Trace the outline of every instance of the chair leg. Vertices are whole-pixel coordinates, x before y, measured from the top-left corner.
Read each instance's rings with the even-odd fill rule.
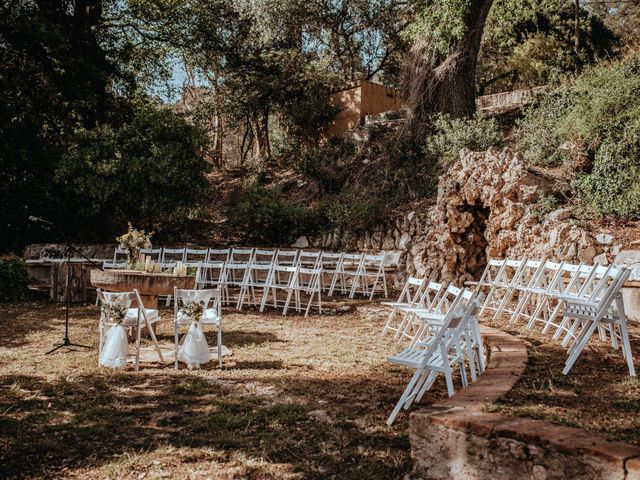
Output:
[[[563,375],[567,375],[575,363],[577,359],[582,351],[586,346],[597,326],[597,321],[592,321],[590,325],[583,330],[574,345],[575,348],[570,355],[566,362],[565,367],[562,371]]]
[[[419,379],[422,374],[422,372],[419,368],[414,374],[410,381],[386,422],[388,426],[391,426],[394,422],[397,415],[405,404],[406,400],[412,391]]]
[[[219,368],[222,368],[222,329],[221,322],[218,326],[217,337],[217,352]]]
[[[633,359],[629,336],[627,326],[624,318],[620,320],[620,325],[621,339],[623,354],[626,360],[628,367],[630,376],[635,377],[636,375]]]
[[[135,371],[139,371],[139,359],[140,353],[141,333],[140,322],[138,322],[138,324],[136,328],[136,348],[135,363],[134,367]]]
[[[453,396],[455,392],[451,371],[452,370],[448,369],[444,372],[445,377],[448,395],[449,396]]]
[[[174,364],[175,370],[179,369],[178,361],[179,351],[179,329],[178,325],[174,323],[174,345],[175,355]]]

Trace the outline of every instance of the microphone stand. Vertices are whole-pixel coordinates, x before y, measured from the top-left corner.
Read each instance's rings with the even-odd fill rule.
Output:
[[[69,335],[69,312],[71,300],[71,278],[72,274],[71,265],[71,257],[72,253],[76,254],[86,261],[92,266],[96,267],[101,270],[104,270],[103,266],[96,263],[92,260],[88,258],[68,241],[66,235],[58,229],[56,229],[62,238],[65,248],[67,273],[65,303],[65,329],[64,336],[61,342],[55,343],[53,348],[46,352],[45,355],[51,354],[64,347],[69,347],[92,348],[89,346],[75,343],[70,340]],[[30,217],[30,221],[39,222],[55,228],[54,223],[35,217]],[[43,228],[48,229],[48,227]]]

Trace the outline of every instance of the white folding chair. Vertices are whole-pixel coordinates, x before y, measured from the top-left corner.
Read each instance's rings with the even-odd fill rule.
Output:
[[[460,347],[460,331],[466,328],[465,322],[477,311],[477,304],[474,299],[468,302],[465,308],[458,309],[458,306],[464,297],[461,290],[459,295],[453,302],[444,318],[441,326],[426,343],[410,348],[406,348],[397,355],[388,357],[388,361],[393,364],[409,367],[416,370],[388,419],[386,424],[391,425],[402,408],[408,409],[414,401],[421,399],[425,392],[429,390],[440,373],[444,374],[449,397],[455,393],[453,382],[453,365],[458,365],[462,370],[465,360],[464,351]]]
[[[321,279],[320,281],[321,272],[321,268],[310,268],[298,267],[295,275],[287,294],[287,300],[282,314],[286,314],[287,309],[292,299],[295,301],[295,308],[297,312],[304,308],[303,302],[306,300],[305,317],[308,317],[310,310],[313,305],[317,307],[320,314],[322,313],[321,292]]]
[[[116,247],[114,251],[113,261],[103,261],[103,268],[110,268],[115,269],[122,268],[126,268],[128,259],[128,253],[126,250]]]
[[[140,254],[148,257],[153,261],[157,263],[163,263],[161,262],[162,256],[162,248],[150,248],[148,249],[142,249],[140,250]]]
[[[180,327],[185,326],[189,328],[189,333],[196,335],[205,335],[201,327],[212,326],[216,328],[218,366],[222,368],[222,324],[221,301],[221,293],[219,289],[195,290],[179,289],[175,288],[174,291],[175,300],[174,305],[174,336],[175,358],[175,369],[178,370],[178,363],[181,356],[181,348],[185,348],[186,334],[181,343],[179,339],[180,333]],[[186,308],[189,302],[197,302],[202,304],[202,314],[200,318],[194,318],[189,315]],[[201,347],[206,347],[202,360],[210,360],[210,353],[205,339],[204,343],[200,343]],[[197,361],[198,364],[205,363]],[[186,352],[182,352],[184,357]]]
[[[606,327],[612,336],[612,342],[615,348],[619,342],[622,347],[622,352],[628,367],[630,376],[636,376],[627,325],[627,319],[621,294],[621,289],[631,273],[626,267],[616,266],[608,269],[605,282],[594,288],[588,298],[568,297],[561,298],[564,304],[563,313],[565,318],[573,320],[567,336],[573,340],[568,351],[569,355],[562,373],[567,375],[597,329]]]
[[[229,248],[223,249],[215,249],[209,248],[207,255],[207,260],[206,258],[207,263],[226,262],[229,260],[230,250]]]
[[[269,282],[271,279],[271,272],[274,266],[272,263],[263,264],[261,263],[253,263],[247,266],[246,274],[241,284],[236,309],[241,310],[246,301],[255,306],[259,306],[258,298],[262,299],[265,291],[269,288]],[[256,295],[256,289],[262,289],[261,295]]]
[[[323,251],[320,257],[320,261],[319,265],[322,270],[321,279],[321,288],[324,290],[329,291],[331,285],[335,276],[338,272],[338,268],[342,260],[342,253],[327,252]]]
[[[382,305],[392,308],[388,316],[382,331],[382,337],[390,331],[397,332],[398,325],[393,323],[401,308],[409,308],[417,306],[419,300],[424,286],[428,284],[429,280],[421,279],[409,276],[405,283],[397,301],[391,302],[382,302]]]
[[[162,253],[161,263],[163,268],[170,268],[175,266],[179,262],[184,262],[185,258],[186,248],[163,248]]]
[[[372,300],[376,292],[376,288],[380,287],[387,298],[388,294],[384,265],[385,255],[371,255],[365,254],[359,266],[358,270],[354,273],[349,297],[354,298],[356,293],[360,293]]]
[[[295,285],[298,268],[289,266],[273,265],[269,279],[263,293],[259,312],[263,312],[266,306],[271,306],[275,308],[282,308],[285,315],[291,299],[289,293]],[[278,297],[279,293],[284,294],[284,299]],[[271,304],[269,302],[271,298]]]
[[[314,269],[320,267],[320,260],[322,252],[318,251],[309,251],[301,250],[298,255],[297,262],[297,266],[305,268]]]
[[[198,267],[202,263],[207,262],[208,258],[208,249],[197,249],[185,248],[184,263],[187,267]]]
[[[355,274],[360,271],[360,267],[364,258],[364,254],[352,254],[344,253],[333,277],[329,290],[329,296],[333,296],[335,290],[339,283],[340,292],[344,295],[350,292],[351,286],[350,281],[352,282]]]
[[[239,287],[244,279],[248,265],[252,263],[254,248],[246,249],[233,247],[231,250],[227,264],[229,265],[226,279],[229,284]]]
[[[283,250],[279,249],[276,253],[275,260],[275,264],[283,266],[289,266],[293,267],[297,265],[297,261],[299,250]]]
[[[252,262],[253,264],[270,265],[275,263],[276,250],[272,249],[255,249],[253,253]]]
[[[148,331],[157,353],[160,361],[165,362],[153,328],[153,324],[157,323],[161,318],[157,309],[149,309],[145,308],[138,291],[134,289],[132,292],[107,292],[97,289],[97,296],[101,308],[101,313],[99,327],[99,358],[101,358],[104,344],[104,331],[106,327],[112,327],[119,324],[126,329],[133,330],[136,336],[135,345],[135,353],[134,368],[137,372],[139,368],[141,337],[141,330],[146,327]],[[112,305],[117,304],[121,305],[126,309],[124,316],[120,322],[116,322],[106,316],[102,305]],[[137,302],[138,307],[132,307],[133,302]]]
[[[221,289],[221,297],[224,302],[228,295],[228,291],[223,281],[224,272],[225,266],[225,262],[208,262],[199,264],[196,275],[195,285],[196,289]]]

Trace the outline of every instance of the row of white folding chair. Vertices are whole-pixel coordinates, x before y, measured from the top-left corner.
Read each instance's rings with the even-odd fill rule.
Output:
[[[388,288],[384,271],[384,255],[378,255],[324,252],[320,251],[241,248],[213,249],[167,248],[142,249],[141,252],[166,268],[180,261],[188,266],[196,267],[201,263],[227,262],[238,266],[233,280],[239,283],[240,265],[256,263],[261,264],[273,263],[288,266],[299,266],[312,269],[323,268],[322,283],[323,289],[328,290],[330,297],[338,289],[344,294],[352,298],[359,293],[372,299],[379,289],[387,296]],[[117,248],[114,254],[113,262],[105,262],[105,268],[116,268],[124,266],[126,259],[126,252]]]
[[[467,292],[461,288],[442,318],[440,325],[434,328],[430,336],[414,345],[404,349],[398,354],[387,358],[390,363],[413,368],[415,372],[388,419],[386,424],[391,425],[402,408],[407,409],[416,401],[420,401],[423,396],[432,386],[440,373],[444,374],[447,387],[447,391],[450,396],[455,392],[453,381],[453,367],[457,365],[461,373],[461,381],[464,389],[468,382],[464,364],[468,362],[473,372],[475,359],[482,355],[481,345],[473,345],[472,335],[476,328],[470,325],[473,323],[477,324],[477,315],[478,305],[476,299],[477,292]]]
[[[439,328],[450,309],[459,295],[462,295],[462,306],[465,306],[467,302],[472,300],[477,302],[481,294],[476,291],[458,288],[451,284],[447,286],[436,282],[424,281],[425,288],[421,293],[414,295],[414,299],[418,296],[418,300],[415,300],[409,305],[402,305],[400,301],[392,305],[392,313],[402,313],[404,318],[394,327],[388,320],[383,332],[396,330],[394,340],[409,341],[409,346],[412,347],[428,338],[434,328]],[[484,371],[485,365],[483,355],[479,353],[477,362],[471,361],[472,366],[471,371],[472,381],[476,378],[475,364],[478,366],[478,374]],[[482,352],[482,342],[480,334],[478,322],[470,333],[473,345],[478,347]]]
[[[249,264],[218,263],[201,264],[196,275],[196,284],[198,288],[204,288],[208,286],[215,286],[221,289],[223,299],[227,304],[231,303],[230,289],[234,287],[239,288],[239,294],[235,300],[238,311],[248,304],[259,307],[262,312],[267,305],[282,308],[285,315],[291,304],[298,312],[303,309],[302,300],[304,296],[309,298],[304,308],[306,317],[312,306],[316,306],[321,313],[321,269],[281,265],[272,263],[268,264],[253,263]],[[278,298],[278,292],[284,292],[285,298]],[[243,277],[240,280],[240,271]]]
[[[631,273],[627,268],[619,266],[609,266],[602,279],[590,288],[584,287],[576,294],[562,295],[561,299],[563,303],[563,326],[568,330],[563,342],[563,346],[568,346],[569,355],[562,373],[568,374],[580,354],[596,331],[606,332],[610,334],[613,347],[621,346],[623,357],[626,361],[630,376],[635,377],[635,371],[627,325],[627,320],[621,293],[621,289]]]
[[[494,309],[494,320],[506,311],[512,314],[508,323],[516,323],[521,316],[528,317],[527,328],[533,328],[537,323],[542,323],[542,332],[547,333],[554,327],[553,339],[562,341],[563,346],[576,343],[576,329],[586,321],[572,322],[570,316],[566,313],[567,301],[578,299],[599,303],[602,295],[617,287],[619,292],[610,295],[618,296],[622,284],[615,288],[617,278],[625,273],[619,267],[581,264],[577,265],[566,262],[555,262],[540,260],[499,260],[491,259],[477,287],[490,289],[481,311]],[[619,302],[612,303],[608,308],[617,313],[604,316],[609,322],[598,322],[593,328],[597,330],[602,341],[609,337],[614,348],[623,347],[623,354],[629,366],[630,375],[635,375],[631,357],[623,305],[620,300],[618,307],[614,306]],[[510,304],[514,306],[513,310],[509,309]],[[517,293],[517,302],[513,299]]]
[[[382,334],[384,335],[388,332],[395,332],[394,340],[409,341],[409,348],[420,342],[424,342],[435,328],[439,328],[445,316],[459,295],[462,294],[462,305],[471,300],[477,301],[481,294],[476,291],[462,290],[452,285],[446,286],[439,283],[413,277],[409,277],[399,297],[397,302],[382,302],[386,306],[391,307],[392,311],[388,317]],[[470,362],[472,380],[485,369],[479,326],[476,321],[472,331],[468,332],[472,340],[472,345],[478,349],[478,353],[474,355]],[[396,316],[401,313],[401,318],[398,322]]]

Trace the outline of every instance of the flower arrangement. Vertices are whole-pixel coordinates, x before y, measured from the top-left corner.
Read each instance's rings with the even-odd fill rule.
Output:
[[[101,306],[101,312],[104,319],[111,323],[120,324],[124,319],[127,313],[127,309],[124,305],[116,303],[103,303]]]
[[[199,321],[203,314],[205,305],[203,301],[198,302],[194,301],[187,301],[180,310],[182,314],[188,317],[194,321]]]
[[[147,233],[143,230],[138,230],[134,228],[130,222],[128,224],[128,231],[124,234],[116,238],[116,241],[119,242],[119,248],[126,251],[128,255],[128,266],[133,269],[137,263],[140,254],[140,250],[144,248],[151,248],[152,245],[150,239],[154,232]]]

